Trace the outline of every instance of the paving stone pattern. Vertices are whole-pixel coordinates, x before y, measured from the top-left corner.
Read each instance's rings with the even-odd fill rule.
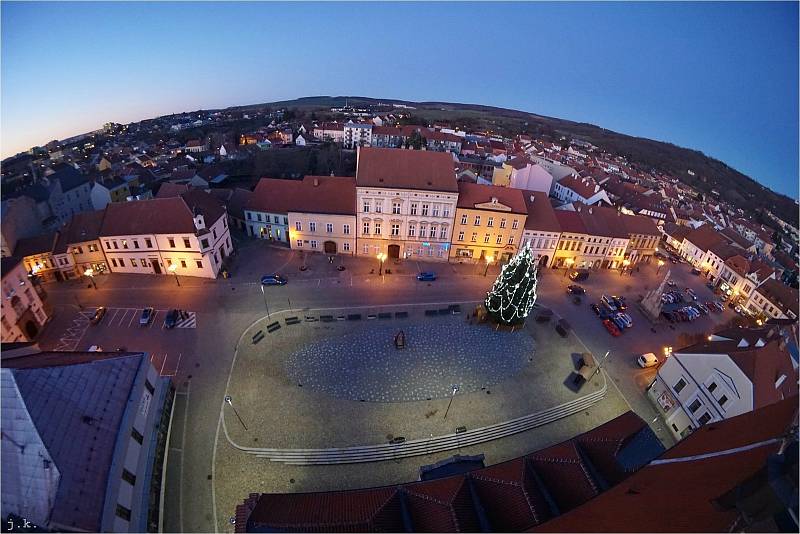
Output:
[[[394,347],[394,337],[399,330],[398,326],[369,323],[355,332],[310,343],[288,357],[285,365],[287,376],[298,384],[340,398],[373,402],[404,402],[449,397],[454,384],[459,386],[459,393],[474,391],[502,381],[521,371],[534,355],[535,341],[527,331],[496,332],[486,325],[469,325],[460,316],[448,319],[404,326],[407,347],[399,350]]]

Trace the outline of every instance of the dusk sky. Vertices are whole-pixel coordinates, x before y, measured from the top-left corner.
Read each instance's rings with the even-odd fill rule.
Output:
[[[798,196],[798,3],[660,4],[653,3],[433,4],[113,3],[2,3],[2,110],[0,146],[3,158],[47,141],[96,129],[109,120],[124,123],[176,112],[250,104],[315,95],[352,95],[413,100],[436,100],[493,105],[594,124],[623,133],[657,139],[701,150],[794,199]]]

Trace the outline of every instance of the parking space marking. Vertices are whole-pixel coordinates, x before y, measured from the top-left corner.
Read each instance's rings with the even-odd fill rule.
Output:
[[[132,311],[130,320],[128,324],[128,328],[132,326],[132,323],[136,316],[136,310]]]
[[[112,317],[108,320],[109,324],[112,324],[116,316],[120,310],[118,309],[114,309],[114,313]]]
[[[194,312],[187,312],[187,317],[176,322],[175,328],[196,328],[197,324],[196,313]]]
[[[167,368],[168,372],[164,372],[164,367],[162,364],[161,375],[162,376],[172,377],[176,376],[179,369],[180,363],[182,357],[182,353],[179,353],[174,369]],[[167,358],[165,354],[165,359],[164,364],[166,364]]]
[[[151,328],[156,322],[156,319],[161,310],[155,310],[155,311],[149,322],[147,326],[147,328]]]

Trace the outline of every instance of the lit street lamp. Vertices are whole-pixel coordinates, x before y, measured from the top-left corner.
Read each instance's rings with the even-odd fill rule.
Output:
[[[672,355],[673,347],[669,346],[665,346],[663,350],[664,352],[665,357],[668,358]]]
[[[659,259],[657,263],[658,265],[657,272],[657,276],[660,271],[661,267],[664,265],[664,261]]]
[[[484,273],[484,277],[487,276],[488,268],[490,264],[494,261],[494,257],[490,255],[485,258],[486,264],[485,270]]]
[[[263,284],[259,287],[261,288],[262,295],[264,299],[265,306],[267,313],[268,319],[270,319],[270,314],[267,301],[264,285]]]
[[[566,266],[563,277],[566,277],[567,273],[572,265],[574,264],[574,259],[570,258],[567,258],[564,262]]]
[[[84,271],[84,275],[88,277],[90,280],[95,290],[97,290],[97,287],[93,277],[94,272],[92,268],[89,268]]]
[[[385,253],[379,253],[377,254],[377,258],[379,261],[379,276],[382,276],[382,270],[383,264],[385,260],[387,257]]]
[[[180,288],[180,284],[178,276],[176,270],[177,272],[177,264],[173,263],[168,267],[168,271],[169,271],[175,275],[176,283]]]
[[[450,400],[443,419],[446,420],[448,413],[453,401],[455,395],[459,389],[459,385],[453,385],[452,388],[452,392]]]
[[[624,273],[626,269],[630,264],[630,260],[626,259],[624,259],[622,263],[623,266],[621,270],[620,271],[620,275],[621,277]]]
[[[232,397],[230,396],[225,396],[224,399],[225,402],[230,405],[239,421],[243,427],[246,432],[248,430],[245,424],[235,408],[232,403]]]

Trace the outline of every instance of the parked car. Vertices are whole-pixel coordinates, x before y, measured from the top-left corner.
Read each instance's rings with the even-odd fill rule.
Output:
[[[102,352],[103,350],[101,346],[97,345],[93,345],[88,348],[89,353],[90,352]]]
[[[428,271],[424,272],[420,272],[417,276],[417,280],[422,281],[434,281],[438,278],[437,277],[436,273],[431,271]]]
[[[164,327],[167,329],[171,329],[175,327],[179,316],[179,313],[177,309],[171,309],[167,314],[164,323]]]
[[[595,314],[595,315],[600,316],[601,314],[601,312],[600,308],[596,303],[592,303],[590,306],[590,307]]]
[[[588,279],[589,275],[588,270],[576,270],[569,274],[569,278],[573,281],[582,281]]]
[[[281,274],[271,274],[265,275],[261,277],[261,285],[284,285],[287,283],[287,279],[280,275]]]
[[[601,296],[601,301],[613,311],[616,311],[617,309],[616,303],[614,302],[613,298],[609,297],[605,294]]]
[[[713,291],[715,288],[715,286],[713,282],[708,282],[707,284],[706,282],[706,287]]]
[[[614,315],[611,319],[614,324],[618,327],[620,331],[622,331],[626,328],[626,324],[624,320],[618,315]]]
[[[704,315],[708,315],[710,312],[708,306],[707,308],[704,304],[697,302],[694,306]]]
[[[577,285],[569,285],[567,288],[567,292],[572,294],[575,295],[582,295],[586,293],[585,289],[581,286]]]
[[[636,361],[640,367],[645,368],[653,367],[658,365],[659,361],[654,353],[646,353],[639,356]]]
[[[696,276],[701,274],[701,271],[696,268],[692,268],[690,272],[694,275]]]
[[[568,322],[564,319],[560,319],[556,324],[555,329],[561,337],[567,338],[570,329],[571,328]]]
[[[90,324],[94,325],[98,324],[102,319],[106,313],[107,309],[104,307],[100,307],[99,306],[90,320]]]
[[[668,279],[667,285],[670,287],[675,287],[676,285],[675,281],[670,279],[669,281]]]
[[[611,298],[614,304],[618,310],[623,311],[628,308],[627,307],[624,297],[614,296],[611,297]]]
[[[144,308],[140,317],[139,322],[140,325],[146,325],[150,323],[154,317],[154,307],[148,307]]]
[[[603,320],[603,325],[612,336],[617,337],[622,334],[621,333],[618,327],[609,319]]]

